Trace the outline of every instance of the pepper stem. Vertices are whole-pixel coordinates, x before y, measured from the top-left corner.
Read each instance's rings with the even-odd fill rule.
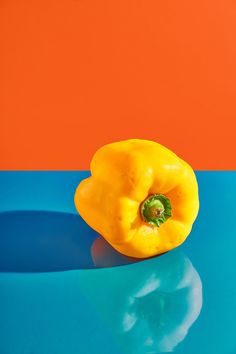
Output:
[[[161,194],[153,194],[149,196],[141,203],[140,208],[142,219],[147,223],[158,227],[163,223],[172,215],[171,212],[171,204],[169,199],[165,196]]]

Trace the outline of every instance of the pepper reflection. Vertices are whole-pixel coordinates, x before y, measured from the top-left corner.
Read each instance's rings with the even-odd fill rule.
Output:
[[[178,250],[174,250],[161,256],[124,267],[113,268],[106,276],[106,280],[102,286],[101,293],[94,294],[97,300],[93,299],[93,303],[104,298],[106,293],[106,303],[97,304],[113,333],[122,353],[150,353],[171,352],[186,336],[190,328],[197,319],[200,313],[202,305],[202,286],[200,277],[187,256]],[[92,256],[96,266],[112,266],[120,264],[129,262],[129,258],[119,254],[102,239],[98,238],[92,246]],[[134,262],[130,258],[130,263]]]

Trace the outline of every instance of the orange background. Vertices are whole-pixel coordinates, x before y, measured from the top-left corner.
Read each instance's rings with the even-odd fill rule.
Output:
[[[190,163],[196,169],[235,169],[236,69],[236,0],[165,0],[42,0],[38,1],[24,0],[1,0],[0,5],[0,104],[0,169],[88,169],[91,156],[98,147],[108,142],[130,138],[143,138],[155,140],[172,149]]]

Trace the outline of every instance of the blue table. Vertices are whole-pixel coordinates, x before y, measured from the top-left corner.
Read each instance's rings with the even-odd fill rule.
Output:
[[[95,232],[90,229],[76,213],[73,203],[74,191],[79,181],[87,176],[89,172],[0,172],[0,354],[7,354],[153,354],[173,351],[180,354],[236,354],[235,326],[234,321],[236,313],[236,258],[235,254],[236,236],[235,218],[236,172],[196,172],[199,184],[201,206],[199,216],[187,241],[177,249],[158,257],[142,261],[137,261],[121,255],[116,252]]]

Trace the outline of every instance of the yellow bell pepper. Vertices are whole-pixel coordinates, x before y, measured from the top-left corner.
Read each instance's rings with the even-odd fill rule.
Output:
[[[140,258],[144,258],[163,253],[180,245],[186,238],[191,231],[192,225],[197,216],[199,208],[198,187],[195,175],[192,169],[188,164],[167,148],[153,141],[134,139],[107,144],[96,151],[91,162],[91,176],[81,181],[76,190],[75,197],[75,205],[79,213],[86,222],[90,226],[99,233],[117,250],[125,255]]]

